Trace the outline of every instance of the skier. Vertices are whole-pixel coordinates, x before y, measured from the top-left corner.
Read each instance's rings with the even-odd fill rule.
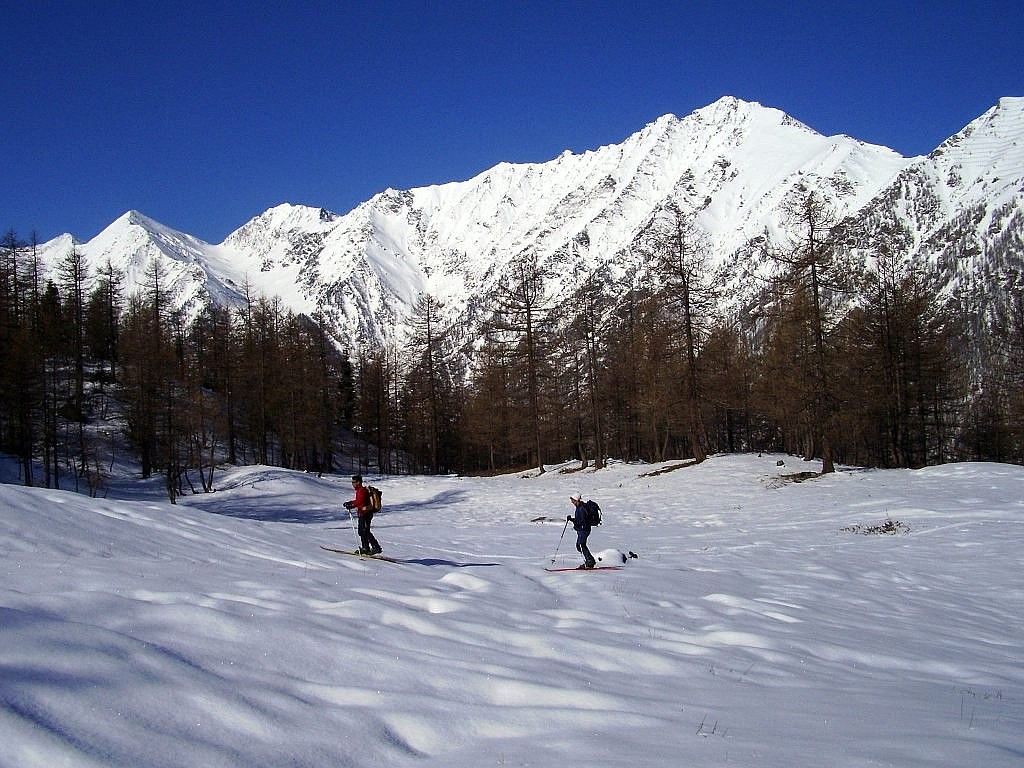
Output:
[[[572,522],[574,529],[577,533],[576,549],[584,555],[584,563],[578,569],[592,569],[596,565],[596,560],[587,546],[587,540],[591,532],[591,525],[587,513],[586,504],[582,499],[581,494],[569,497],[575,507],[575,514],[567,517],[567,522]]]
[[[373,514],[369,491],[363,485],[361,475],[353,475],[352,484],[355,490],[355,499],[344,502],[344,507],[349,510],[355,509],[358,517],[358,534],[362,545],[356,554],[373,556],[381,553],[382,549],[378,542],[371,532],[371,525]]]

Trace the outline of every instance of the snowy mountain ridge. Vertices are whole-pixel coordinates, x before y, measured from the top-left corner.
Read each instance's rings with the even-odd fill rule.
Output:
[[[319,208],[282,204],[254,217],[216,246],[172,230],[136,212],[127,213],[90,241],[77,246],[95,270],[108,259],[128,274],[128,291],[142,284],[149,259],[160,259],[168,266],[182,307],[195,314],[205,301],[240,302],[245,291],[276,295],[294,312],[319,313],[341,345],[352,350],[399,340],[417,297],[426,292],[445,303],[446,318],[473,339],[478,311],[518,258],[531,254],[556,276],[548,288],[553,301],[565,301],[592,277],[610,294],[643,279],[645,269],[630,245],[658,208],[670,200],[689,213],[708,236],[715,265],[739,258],[745,243],[765,233],[786,240],[783,206],[793,195],[810,188],[827,200],[841,217],[853,217],[884,240],[892,230],[905,234],[886,242],[911,258],[937,261],[936,251],[945,246],[974,254],[973,270],[1021,239],[1024,180],[1024,98],[1006,98],[925,157],[912,158],[845,136],[823,136],[779,110],[727,96],[685,117],[662,116],[622,142],[575,154],[567,151],[547,163],[500,163],[471,179],[408,190],[387,189],[343,215]],[[42,246],[51,265],[64,255],[72,243],[67,235]]]
[[[1010,300],[1024,288],[1021,275],[1024,268],[1024,98],[1002,98],[998,104],[941,144],[934,152],[907,165],[870,204],[857,213],[860,246],[865,255],[883,253],[906,254],[926,267],[941,294],[958,301],[979,330],[1004,313]]]

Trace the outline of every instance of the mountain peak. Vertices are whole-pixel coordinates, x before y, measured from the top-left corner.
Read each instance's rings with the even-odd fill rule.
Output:
[[[780,110],[767,106],[755,101],[748,101],[735,96],[725,95],[703,107],[695,110],[693,114],[698,114],[708,118],[715,117],[719,119],[748,115],[753,113],[764,112],[783,114]]]
[[[992,197],[992,185],[1000,184],[1010,191],[1017,188],[1024,175],[1024,97],[1002,97],[998,103],[941,144],[928,157],[945,175],[950,186],[963,190],[981,185],[980,193]]]
[[[386,188],[342,216],[321,207],[281,203],[252,218],[215,247],[163,226],[137,210],[128,211],[88,244],[87,254],[100,264],[109,254],[142,275],[142,266],[150,257],[165,257],[180,264],[180,279],[195,284],[181,293],[194,297],[222,286],[222,295],[245,282],[284,298],[289,306],[303,312],[326,310],[335,336],[355,347],[400,336],[417,294],[427,289],[448,303],[449,320],[472,333],[480,308],[518,256],[529,251],[559,274],[551,293],[567,299],[587,275],[599,276],[616,292],[635,275],[634,240],[656,209],[670,199],[692,215],[712,244],[712,258],[721,265],[737,258],[749,242],[767,231],[785,233],[781,207],[793,194],[808,189],[820,192],[842,216],[855,216],[874,200],[877,207],[899,197],[904,187],[934,204],[919,243],[970,204],[1003,205],[1024,172],[1024,98],[1006,97],[927,158],[906,159],[892,150],[861,142],[844,135],[826,137],[776,108],[726,95],[686,116],[665,114],[619,143],[577,154],[567,151],[547,162],[498,164],[470,179],[405,190]],[[891,217],[906,216],[907,204],[892,209]]]
[[[721,111],[728,110],[735,111],[752,108],[765,108],[760,102],[744,100],[738,97],[730,95],[725,95],[708,105],[703,109]]]
[[[323,222],[333,221],[335,214],[322,207],[315,207],[284,202],[265,211],[256,218],[276,228],[290,228]]]
[[[140,226],[147,229],[151,229],[158,225],[154,220],[137,210],[133,209],[127,211],[115,220],[108,228],[116,227],[121,228],[129,226]]]
[[[270,208],[244,224],[226,237],[221,245],[246,248],[251,247],[254,241],[264,239],[268,233],[284,233],[305,230],[323,231],[333,226],[337,215],[325,208],[294,204],[285,202]]]
[[[724,96],[704,107],[696,110],[688,117],[683,119],[719,126],[732,126],[734,130],[742,128],[753,131],[778,126],[787,126],[815,136],[821,136],[818,132],[781,110],[755,101],[747,101],[734,96]]]
[[[103,242],[116,242],[126,238],[135,239],[152,239],[157,237],[168,228],[137,210],[132,209],[127,211],[115,220],[97,235],[95,240]]]

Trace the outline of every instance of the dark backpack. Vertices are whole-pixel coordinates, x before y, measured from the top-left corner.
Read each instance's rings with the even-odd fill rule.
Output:
[[[380,512],[382,505],[382,493],[380,489],[369,485],[367,488],[369,495],[371,512]]]
[[[601,510],[596,501],[588,500],[584,506],[585,513],[584,518],[588,526],[597,526],[602,524]]]

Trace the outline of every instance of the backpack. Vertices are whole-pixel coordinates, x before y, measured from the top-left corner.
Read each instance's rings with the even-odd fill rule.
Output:
[[[594,500],[589,500],[584,504],[585,512],[585,517],[586,523],[590,526],[602,525],[601,511],[599,505]]]
[[[369,494],[370,504],[370,508],[372,512],[379,512],[382,507],[382,491],[374,486],[367,486],[367,490]]]

